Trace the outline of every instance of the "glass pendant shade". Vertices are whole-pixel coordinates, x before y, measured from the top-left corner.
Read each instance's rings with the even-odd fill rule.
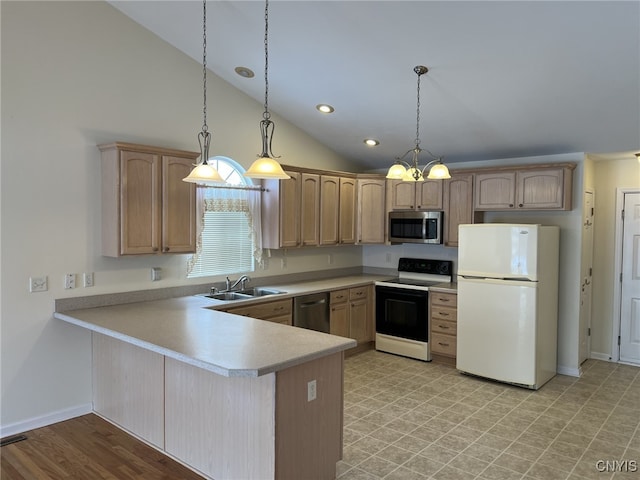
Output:
[[[267,156],[262,156],[254,161],[248,170],[244,173],[244,177],[260,179],[289,179],[290,177],[282,168],[280,164],[275,160]]]
[[[429,179],[447,179],[452,178],[446,165],[440,163],[435,165],[431,168],[427,177]]]
[[[401,180],[404,176],[406,173],[406,169],[402,164],[396,163],[390,167],[386,176],[387,179],[392,179]]]
[[[183,181],[203,185],[209,185],[225,183],[221,176],[215,168],[205,163],[196,165],[187,177],[183,178]]]

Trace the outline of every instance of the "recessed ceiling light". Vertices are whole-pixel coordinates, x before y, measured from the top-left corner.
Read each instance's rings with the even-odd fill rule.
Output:
[[[316,105],[316,107],[317,110],[323,113],[330,113],[334,112],[335,108],[330,105],[326,104],[320,104]]]
[[[234,69],[236,73],[242,77],[247,78],[253,78],[254,76],[254,72],[250,69],[246,67],[239,66]]]
[[[378,146],[380,142],[378,140],[369,138],[370,139],[365,139],[364,142],[367,146],[373,147]]]

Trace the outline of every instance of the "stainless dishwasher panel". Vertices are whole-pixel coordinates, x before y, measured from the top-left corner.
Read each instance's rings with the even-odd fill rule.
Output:
[[[326,292],[322,293],[312,294],[294,298],[294,306],[293,325],[299,327],[305,328],[322,332],[329,333],[330,329],[329,312],[329,294]]]

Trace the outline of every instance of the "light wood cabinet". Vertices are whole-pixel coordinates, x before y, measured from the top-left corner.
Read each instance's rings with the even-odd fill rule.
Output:
[[[363,286],[343,289],[330,292],[330,333],[355,339],[360,344],[366,343],[373,340],[374,333],[372,299],[373,295],[371,286]]]
[[[349,289],[343,289],[330,292],[330,334],[346,337],[349,337],[349,306],[348,302],[349,296]]]
[[[571,191],[572,169],[567,167],[531,167],[526,169],[491,171],[476,173],[475,182],[474,209],[479,210],[503,210],[518,209],[541,210],[571,210]]]
[[[122,143],[98,145],[101,152],[102,194],[102,255],[116,257],[124,255],[170,253],[194,253],[196,248],[196,236],[195,185],[181,181],[190,172],[199,153]]]
[[[340,203],[340,178],[335,176],[321,175],[320,180],[320,245],[336,245],[339,240],[339,225]]]
[[[472,223],[474,219],[473,208],[473,174],[467,173],[452,173],[451,178],[444,181],[443,188],[444,201],[443,204],[444,212],[443,243],[447,246],[452,246],[454,247],[458,245],[458,225]]]
[[[357,217],[357,230],[358,244],[384,244],[386,241],[386,221],[387,217],[386,206],[386,179],[382,178],[360,178],[356,181],[358,190],[357,195],[358,210]]]
[[[445,357],[451,364],[451,359],[455,360],[457,351],[457,293],[452,293],[438,292],[430,291],[429,298],[429,306],[431,338],[431,350],[432,356],[436,361],[439,356]]]
[[[292,299],[288,299],[276,300],[272,301],[262,302],[258,304],[233,307],[224,309],[225,312],[269,321],[288,325],[292,325]]]
[[[356,182],[356,178],[340,177],[339,208],[339,243],[344,245],[349,244],[355,244],[356,240],[356,201],[357,197]]]
[[[443,181],[426,179],[421,182],[404,182],[400,180],[387,180],[388,195],[390,196],[390,205],[392,210],[442,210],[443,206]]]
[[[320,242],[320,175],[307,173],[301,173],[301,217],[300,221],[301,229],[301,246],[317,246]]]

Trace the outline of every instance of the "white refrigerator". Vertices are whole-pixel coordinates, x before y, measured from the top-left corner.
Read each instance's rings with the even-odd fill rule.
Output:
[[[458,293],[457,369],[466,373],[537,390],[556,374],[557,352],[558,285],[559,227],[528,224],[493,224],[459,225],[458,266],[457,275]]]

